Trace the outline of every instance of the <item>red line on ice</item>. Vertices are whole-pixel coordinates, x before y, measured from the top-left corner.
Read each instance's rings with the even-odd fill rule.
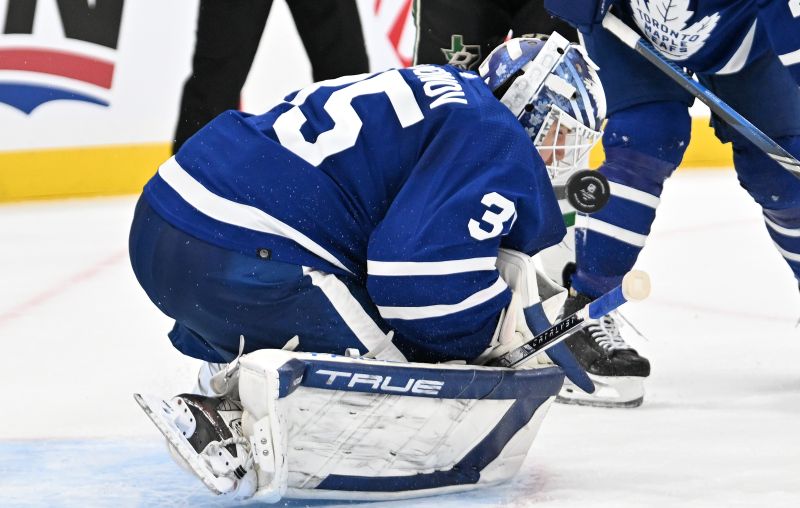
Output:
[[[6,311],[0,315],[0,326],[4,325],[16,318],[22,316],[28,311],[49,301],[67,291],[77,285],[93,278],[106,269],[114,265],[127,257],[127,250],[117,252],[111,255],[88,268],[73,275],[67,279],[50,287]]]

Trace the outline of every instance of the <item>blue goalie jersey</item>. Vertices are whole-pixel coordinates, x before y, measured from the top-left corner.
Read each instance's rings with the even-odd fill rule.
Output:
[[[566,232],[544,164],[520,123],[475,74],[458,72],[454,67],[426,65],[368,75],[350,76],[317,83],[292,94],[265,114],[255,116],[232,111],[222,114],[186,142],[176,156],[165,163],[145,187],[144,197],[158,214],[180,230],[209,243],[245,254],[321,270],[367,288],[383,319],[401,333],[458,336],[477,332],[472,318],[472,330],[458,330],[459,312],[477,313],[487,341],[501,308],[508,304],[510,292],[494,267],[500,246],[532,254],[559,242]]]
[[[425,261],[494,256],[501,242],[506,246],[532,254],[559,241],[565,232],[543,163],[521,125],[476,76],[463,74],[451,67],[423,66],[368,75],[350,76],[318,83],[292,94],[266,114],[255,116],[229,110],[192,137],[145,187],[145,197],[158,213],[178,228],[212,244],[256,256],[261,248],[270,250],[272,259],[365,278],[368,257],[374,261]],[[369,245],[376,235],[387,240]]]

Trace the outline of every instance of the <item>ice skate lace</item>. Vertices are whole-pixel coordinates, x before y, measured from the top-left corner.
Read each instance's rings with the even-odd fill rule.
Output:
[[[214,455],[218,453],[220,449],[229,445],[240,445],[244,453],[244,459],[242,462],[236,461],[230,465],[228,470],[224,472],[224,476],[231,476],[240,465],[246,472],[253,468],[254,460],[251,450],[251,446],[250,442],[246,437],[240,436],[236,436],[220,441],[216,441],[209,443],[203,453],[207,455]]]
[[[615,311],[594,321],[587,326],[587,330],[594,341],[605,350],[609,352],[617,350],[628,350],[632,349],[625,341],[622,337],[619,331],[620,327],[615,318]]]

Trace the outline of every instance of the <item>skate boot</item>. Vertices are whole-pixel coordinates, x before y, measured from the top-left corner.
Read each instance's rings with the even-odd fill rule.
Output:
[[[170,453],[178,464],[196,474],[210,490],[217,494],[226,494],[238,499],[246,499],[253,495],[257,487],[257,479],[248,441],[242,434],[241,427],[242,408],[238,402],[228,398],[217,398],[191,394],[180,394],[169,401],[135,394],[135,399],[167,440]]]
[[[593,394],[585,393],[567,380],[557,398],[557,402],[572,404],[606,407],[636,407],[642,404],[644,393],[644,380],[650,373],[650,365],[648,360],[640,355],[624,341],[619,332],[619,324],[615,318],[613,312],[599,319],[589,320],[588,324],[565,339],[567,346],[595,384],[596,389]],[[564,315],[572,314],[590,303],[592,299],[572,289],[565,304]]]

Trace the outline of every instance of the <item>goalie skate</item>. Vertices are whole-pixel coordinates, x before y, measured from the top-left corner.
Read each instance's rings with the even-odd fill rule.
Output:
[[[617,408],[633,408],[641,405],[644,398],[644,382],[642,377],[628,376],[608,377],[588,374],[595,386],[595,392],[591,394],[585,392],[566,379],[564,384],[555,400],[560,403],[598,407]]]
[[[135,400],[167,440],[170,451],[179,463],[193,472],[213,493],[232,495],[236,498],[249,498],[254,493],[257,481],[250,452],[250,445],[241,434],[241,406],[227,399],[218,399],[196,395],[180,395],[168,401],[152,396],[134,394]]]

